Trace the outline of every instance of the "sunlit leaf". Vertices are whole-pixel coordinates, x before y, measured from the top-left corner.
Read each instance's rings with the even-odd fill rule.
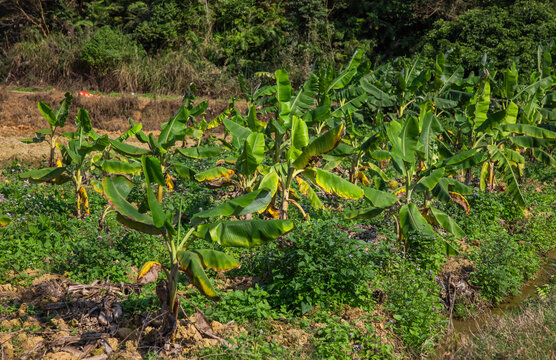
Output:
[[[193,249],[192,252],[196,253],[201,257],[202,263],[205,268],[209,268],[218,271],[222,271],[234,269],[239,267],[239,262],[232,256],[224,253],[220,251],[203,249]]]
[[[229,221],[210,224],[203,224],[198,227],[198,236],[209,241],[213,241],[225,247],[241,247],[245,248],[257,246],[269,241],[273,240],[283,235],[293,229],[293,222],[290,220],[243,220],[239,221]]]
[[[209,181],[228,178],[235,174],[233,170],[222,167],[215,167],[195,174],[195,179],[200,182]]]
[[[178,251],[178,258],[180,265],[180,269],[185,272],[192,284],[198,288],[203,294],[209,297],[217,297],[216,291],[206,274],[203,268],[202,261],[199,254],[195,253],[191,251]]]

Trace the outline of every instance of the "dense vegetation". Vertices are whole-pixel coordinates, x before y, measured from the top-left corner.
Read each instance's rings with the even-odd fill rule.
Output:
[[[0,62],[0,78],[26,86],[51,85],[75,88],[83,86],[102,91],[114,90],[119,91],[181,93],[193,82],[203,94],[221,95],[238,90],[235,79],[239,74],[254,84],[258,83],[256,72],[273,72],[279,68],[289,70],[293,83],[302,83],[315,63],[342,64],[357,47],[376,65],[399,56],[411,57],[423,51],[429,59],[438,52],[452,50],[466,73],[478,70],[479,60],[487,53],[486,61],[494,68],[509,66],[515,59],[521,72],[527,76],[536,69],[535,52],[538,44],[552,41],[556,30],[556,9],[553,1],[469,0],[452,1],[440,0],[382,1],[310,0],[276,1],[233,0],[203,1],[136,1],[120,0],[98,1],[69,1],[20,0],[11,2],[0,2],[0,23],[2,55]]]
[[[514,293],[539,269],[543,256],[555,247],[554,201],[556,194],[553,151],[556,140],[556,74],[552,61],[553,47],[541,44],[536,51],[536,66],[527,76],[514,64],[504,68],[478,62],[479,75],[466,74],[452,54],[422,55],[371,67],[359,51],[340,69],[317,65],[300,86],[293,85],[284,69],[266,74],[265,83],[253,90],[240,80],[240,91],[248,110],[241,112],[232,98],[227,110],[208,122],[204,116],[208,104],[188,94],[174,116],[156,133],[147,134],[130,118],[129,129],[115,138],[96,133],[84,108],[78,112],[73,132],[57,133],[66,122],[73,97],[68,93],[57,108],[41,102],[38,107],[49,126],[24,143],[50,142],[51,153],[44,167],[32,170],[15,163],[3,170],[0,192],[1,280],[19,284],[26,279],[23,270],[31,268],[63,274],[83,283],[108,276],[112,282],[128,281],[131,268],[144,291],[121,299],[126,315],[144,319],[143,312],[159,312],[164,320],[157,326],[155,340],[145,336],[141,348],[162,350],[179,333],[180,308],[189,316],[203,310],[208,318],[222,323],[239,322],[248,332],[235,338],[236,348],[193,349],[186,356],[277,358],[365,358],[420,357],[433,353],[452,317],[465,317]],[[278,322],[305,336],[305,343],[269,337]],[[247,277],[252,282],[246,290],[223,291],[222,281]],[[227,136],[215,136],[211,129],[221,127]],[[142,146],[129,143],[134,137]]]

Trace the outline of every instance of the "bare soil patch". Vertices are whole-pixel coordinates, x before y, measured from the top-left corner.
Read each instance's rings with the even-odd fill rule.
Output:
[[[1,86],[0,91],[0,164],[5,164],[17,160],[29,163],[39,163],[48,153],[48,147],[47,143],[33,144],[23,144],[18,139],[34,136],[34,132],[47,126],[46,120],[42,116],[37,107],[37,102],[42,101],[52,106],[57,106],[64,96],[64,92],[57,90],[45,92],[30,93],[11,91]],[[118,97],[103,96],[95,97],[85,97],[73,92],[74,100],[66,126],[60,131],[74,131],[73,123],[79,107],[88,110],[93,127],[100,133],[115,137],[129,128],[128,118],[143,124],[143,130],[147,132],[157,132],[160,128],[161,124],[169,120],[176,112],[181,104],[180,98],[151,100],[129,95]],[[209,106],[206,113],[206,120],[210,121],[226,109],[229,104],[225,101],[209,99]],[[247,108],[243,103],[236,104],[242,112]]]
[[[2,359],[126,359],[140,359],[150,352],[156,352],[163,358],[188,358],[188,354],[201,348],[234,344],[233,338],[248,332],[233,322],[222,324],[215,321],[209,322],[199,310],[191,316],[186,316],[179,320],[174,344],[160,344],[158,331],[162,323],[162,312],[124,313],[124,303],[130,294],[141,292],[140,286],[136,284],[122,283],[118,284],[98,281],[88,284],[74,283],[59,275],[46,274],[34,278],[29,286],[6,284],[0,285],[0,307],[4,310],[0,316],[0,347]],[[35,272],[30,272],[30,276],[37,276]],[[4,309],[12,309],[9,314]]]

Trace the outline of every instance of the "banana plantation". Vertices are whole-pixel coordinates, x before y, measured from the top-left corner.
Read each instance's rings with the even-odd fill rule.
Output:
[[[535,344],[509,346],[503,358],[546,359],[556,355],[554,345],[541,344],[554,338],[554,269],[556,188],[553,151],[556,144],[556,46],[542,43],[536,51],[537,70],[525,77],[516,63],[507,68],[495,68],[486,57],[477,62],[478,73],[464,71],[449,52],[373,64],[359,51],[341,66],[315,65],[302,84],[293,86],[286,70],[258,74],[257,83],[239,80],[241,92],[224,101],[224,111],[209,115],[209,102],[188,92],[157,131],[147,131],[132,115],[119,133],[98,130],[94,111],[75,107],[77,94],[68,92],[54,104],[39,100],[34,115],[40,114],[44,126],[18,145],[21,152],[32,146],[44,146],[43,158],[34,164],[15,160],[4,165],[0,179],[0,339],[3,359],[372,359],[497,358],[465,345],[474,336],[461,325],[483,316],[521,292],[530,280],[545,275],[532,294],[552,307],[535,330]],[[506,341],[521,344],[521,338]]]

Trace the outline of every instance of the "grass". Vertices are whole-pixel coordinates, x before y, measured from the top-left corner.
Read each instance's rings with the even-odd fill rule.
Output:
[[[451,357],[456,359],[556,359],[556,287],[554,283],[555,276],[549,291],[541,290],[542,296],[536,299],[528,301],[516,311],[508,313],[498,318],[492,318],[488,321],[488,325],[480,329],[471,340],[460,348]]]
[[[32,93],[45,92],[51,91],[53,88],[52,86],[49,86],[44,88],[28,87],[17,87],[8,89],[11,91],[20,92],[28,92]]]

